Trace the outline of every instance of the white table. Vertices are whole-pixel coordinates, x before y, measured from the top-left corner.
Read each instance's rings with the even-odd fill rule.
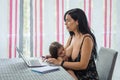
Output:
[[[60,70],[44,74],[39,73],[31,71],[31,69],[27,67],[27,66],[22,59],[18,58],[14,59],[0,59],[0,80],[74,80],[72,76],[65,70],[61,67],[60,66]]]

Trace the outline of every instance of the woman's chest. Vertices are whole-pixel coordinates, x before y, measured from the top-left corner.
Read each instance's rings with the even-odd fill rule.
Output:
[[[79,40],[75,40],[71,42],[70,46],[67,48],[66,52],[70,53],[69,56],[73,59],[71,60],[75,60],[78,56],[79,52],[80,53],[81,42],[80,38]]]

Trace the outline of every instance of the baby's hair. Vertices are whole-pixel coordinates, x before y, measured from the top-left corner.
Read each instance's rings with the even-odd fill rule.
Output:
[[[49,51],[51,55],[52,58],[57,58],[58,56],[58,49],[59,49],[63,46],[58,42],[52,42],[49,47]]]

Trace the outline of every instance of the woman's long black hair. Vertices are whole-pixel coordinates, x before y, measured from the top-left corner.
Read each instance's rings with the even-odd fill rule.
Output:
[[[92,33],[88,24],[87,18],[83,10],[82,10],[78,8],[74,8],[76,9],[72,9],[66,12],[64,16],[64,20],[66,21],[66,16],[67,14],[71,16],[71,18],[75,20],[76,21],[78,21],[78,26],[79,32],[81,32],[83,34],[90,34],[92,37],[94,42],[93,51],[94,57],[97,58],[97,45],[95,37],[93,33]],[[74,32],[71,31],[69,32],[71,37],[72,36],[74,35]]]

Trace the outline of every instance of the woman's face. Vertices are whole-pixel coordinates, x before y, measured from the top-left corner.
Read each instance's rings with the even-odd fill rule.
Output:
[[[64,57],[65,55],[65,50],[63,46],[59,49],[58,50],[58,57]]]
[[[68,14],[66,15],[66,19],[65,23],[66,27],[68,30],[68,31],[72,31],[77,30],[78,25],[78,21],[76,21]]]

